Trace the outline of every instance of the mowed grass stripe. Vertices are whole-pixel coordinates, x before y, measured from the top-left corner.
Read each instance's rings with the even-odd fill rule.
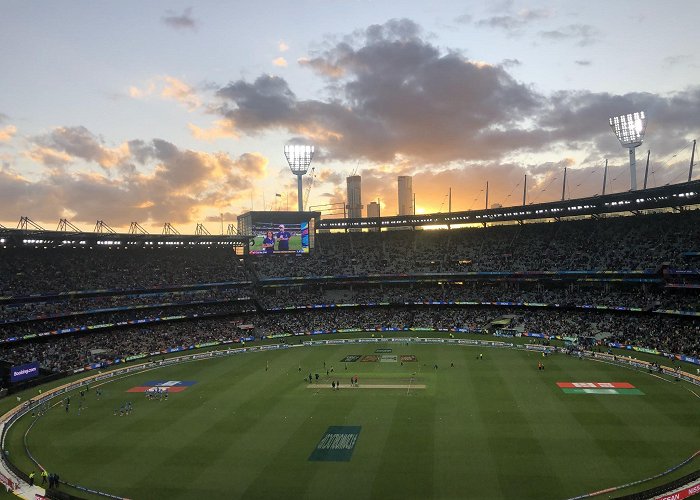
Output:
[[[533,411],[539,423],[538,432],[554,462],[568,464],[569,467],[562,468],[558,474],[563,488],[561,496],[572,496],[582,492],[586,485],[614,484],[601,477],[601,471],[609,473],[612,480],[616,476],[617,465],[607,455],[605,449],[592,436],[592,430],[577,418],[578,412],[587,407],[588,401],[577,401],[561,391],[556,382],[563,380],[577,380],[582,366],[578,360],[561,356],[550,356],[543,359],[541,355],[534,353],[530,353],[522,360],[528,364],[522,367],[523,371],[521,376],[537,384],[520,395],[521,399],[531,399],[541,406]],[[545,364],[545,370],[541,372],[535,368],[539,360]],[[602,413],[600,422],[606,422],[608,418],[607,413]],[[589,371],[586,376],[591,376]]]
[[[59,407],[40,420],[30,434],[30,446],[41,462],[57,468],[63,477],[135,498],[241,497],[246,498],[446,498],[543,497],[565,497],[640,478],[645,469],[655,473],[691,454],[700,439],[696,418],[700,402],[678,384],[664,382],[646,374],[558,355],[544,358],[545,372],[536,370],[541,357],[534,353],[457,346],[389,345],[395,354],[417,354],[419,363],[348,363],[348,371],[339,360],[348,354],[373,354],[380,344],[328,346],[239,355],[160,369],[105,386],[105,401],[97,403],[91,390],[84,414],[77,418],[76,398],[67,417]],[[308,457],[330,425],[361,425],[362,429],[351,462],[308,462]],[[555,384],[560,381],[628,381],[645,392],[644,396],[566,395]],[[125,390],[148,380],[197,380],[195,385],[163,402],[146,401],[143,394],[125,394]],[[429,387],[422,391],[349,389],[349,378],[357,373],[361,384],[375,380],[405,380],[413,371]],[[341,381],[341,391],[306,389],[308,373],[319,373],[324,384],[330,384],[322,364],[335,366],[335,379]],[[112,417],[112,407],[131,398],[136,410],[128,417]],[[13,431],[11,438],[15,443],[22,432]],[[475,359],[483,351],[484,360]]]
[[[316,412],[317,399],[303,401],[303,374],[308,372],[308,366],[315,364],[317,360],[307,352],[301,357],[302,373],[298,369],[300,357],[297,349],[295,353],[283,351],[272,359],[266,372],[263,365],[253,376],[259,379],[246,384],[245,402],[236,409],[236,440],[218,442],[225,451],[221,458],[215,458],[197,481],[222,487],[220,471],[230,469],[232,473],[226,477],[231,480],[226,489],[232,497],[256,497],[270,485],[280,485],[280,473],[283,468],[289,469],[280,457],[286,455],[283,451],[288,444],[297,440],[296,436],[303,431],[307,419]],[[305,474],[299,472],[297,480],[302,485]],[[268,469],[274,470],[275,481],[271,481]],[[262,380],[268,381],[261,385]],[[215,486],[212,493],[216,492]]]
[[[258,380],[255,355],[225,359],[207,360],[164,369],[129,378],[124,381],[106,386],[110,398],[103,401],[101,411],[96,408],[101,402],[94,402],[95,410],[89,409],[80,417],[70,417],[64,420],[68,428],[57,434],[57,446],[63,452],[61,456],[67,463],[75,462],[77,466],[73,474],[60,462],[41,462],[56,470],[60,467],[63,478],[80,477],[81,482],[118,491],[125,489],[138,491],[141,486],[156,490],[169,482],[168,478],[195,475],[204,464],[193,462],[189,453],[173,453],[173,450],[199,451],[209,455],[222,453],[221,440],[211,438],[217,434],[206,432],[217,425],[215,405],[221,403],[220,418],[230,419],[232,409],[245,399],[236,396],[246,395],[246,388],[263,386],[264,381]],[[144,394],[124,394],[126,389],[143,381],[154,379],[185,379],[206,378],[206,385],[197,384],[183,393],[171,396],[167,402],[145,401]],[[129,417],[112,417],[112,406],[116,407],[128,399],[134,401],[135,411]],[[96,417],[102,428],[102,436],[97,427],[94,433],[84,432],[80,427],[87,419]],[[165,463],[169,461],[183,464],[180,475],[163,474]],[[252,392],[248,395],[263,412],[267,403]],[[220,399],[216,394],[228,390],[233,397]],[[121,482],[121,477],[130,477],[129,483]],[[227,401],[235,404],[227,407]],[[77,449],[86,450],[78,454]]]
[[[374,451],[380,459],[371,480],[372,482],[371,498],[429,498],[433,496],[434,478],[434,424],[435,406],[431,395],[422,391],[411,396],[402,393],[395,396],[396,404],[392,415],[386,417],[391,424],[383,447]]]
[[[435,466],[434,498],[487,498],[495,496],[490,487],[498,482],[497,469],[487,436],[490,423],[484,420],[482,406],[485,398],[490,397],[490,390],[482,387],[482,376],[475,374],[473,370],[485,366],[474,359],[478,351],[473,348],[460,348],[446,354],[450,359],[444,363],[446,368],[439,370],[439,386],[436,399],[434,456]],[[454,360],[455,368],[449,366]]]
[[[548,436],[537,432],[541,427],[537,417],[537,410],[541,409],[547,398],[532,398],[524,399],[520,397],[527,389],[523,381],[533,369],[525,365],[526,358],[514,356],[512,351],[498,350],[490,352],[484,360],[479,360],[478,374],[482,376],[481,385],[490,388],[493,393],[492,397],[485,396],[485,400],[492,403],[489,410],[482,405],[482,418],[490,422],[488,437],[492,455],[497,465],[500,489],[503,496],[508,498],[536,496],[541,489],[541,484],[538,471],[548,471],[553,469],[554,464],[548,451],[547,440]],[[557,475],[547,478],[549,488],[553,491],[561,491],[562,485]],[[520,373],[519,377],[512,377],[513,372]]]

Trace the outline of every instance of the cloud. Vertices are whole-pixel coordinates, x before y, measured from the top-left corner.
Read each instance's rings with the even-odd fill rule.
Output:
[[[577,65],[582,66],[589,66],[593,63],[589,60],[576,60],[573,62]]]
[[[573,146],[577,144],[603,157],[608,154],[619,154],[619,145],[607,125],[607,121],[609,117],[642,110],[646,112],[649,120],[646,133],[647,142],[652,141],[656,154],[668,154],[686,146],[689,140],[697,135],[700,130],[693,110],[700,109],[700,87],[693,87],[688,89],[666,95],[659,95],[647,93],[631,93],[620,95],[605,93],[577,92],[558,92],[549,97],[548,106],[538,119],[539,126],[549,133],[549,145],[557,143]]]
[[[270,127],[282,125],[292,125],[299,122],[300,117],[296,105],[296,97],[283,78],[270,75],[262,75],[252,83],[240,80],[232,83],[218,90],[217,95],[225,101],[224,105],[218,110],[227,118],[236,124],[237,128],[246,132],[251,133]]]
[[[278,67],[287,67],[288,65],[287,60],[283,57],[276,57],[272,62],[272,64]]]
[[[301,58],[297,61],[300,66],[307,66],[321,76],[331,78],[341,78],[344,74],[344,70],[339,66],[331,64],[327,61],[321,58],[315,58],[311,59],[307,58]]]
[[[454,21],[459,24],[471,24],[473,20],[473,16],[468,14],[464,14],[455,18]]]
[[[204,221],[207,222],[221,223],[221,215],[223,215],[223,219],[225,223],[228,222],[232,222],[237,225],[237,220],[238,214],[233,213],[228,211],[226,212],[221,212],[220,215],[213,215],[205,217]],[[216,234],[216,230],[215,230],[213,234]]]
[[[252,82],[238,80],[220,89],[217,94],[225,103],[218,109],[221,114],[235,123],[238,131],[251,134],[283,127],[296,134],[311,136],[336,159],[363,157],[376,162],[392,161],[401,156],[429,163],[445,162],[458,159],[492,157],[507,148],[505,130],[513,128],[518,120],[534,111],[540,99],[532,90],[516,81],[501,67],[469,60],[455,52],[444,52],[420,38],[420,28],[410,20],[394,20],[380,26],[370,26],[363,32],[355,34],[353,43],[343,42],[305,62],[330,81],[339,79],[337,97],[329,101],[299,100],[283,78],[263,74]],[[531,133],[522,129],[523,136]]]
[[[502,30],[512,36],[522,34],[523,29],[529,25],[541,20],[551,17],[552,13],[544,9],[523,9],[517,12],[509,13],[510,7],[501,12],[501,14],[474,21],[474,26]],[[459,16],[456,21],[463,24],[472,22],[471,16]]]
[[[325,168],[320,170],[316,177],[317,181],[321,183],[330,183],[336,185],[342,184],[345,180],[344,176],[341,173],[328,168]]]
[[[130,86],[128,89],[128,93],[131,98],[140,99],[150,95],[156,90],[156,86],[154,82],[149,82],[147,86],[143,89],[135,86]]]
[[[128,154],[128,148],[125,144],[116,148],[109,148],[104,145],[103,141],[83,126],[75,127],[57,127],[49,134],[35,138],[31,141],[37,146],[30,152],[30,157],[46,165],[55,166],[70,163],[75,157],[88,162],[93,162],[106,169],[114,167],[124,162]]]
[[[168,75],[164,75],[153,78],[142,87],[132,85],[126,90],[130,98],[137,99],[145,99],[155,95],[165,100],[172,100],[182,105],[191,111],[198,109],[202,106],[202,101],[195,88],[183,81],[175,77]]]
[[[9,142],[13,138],[17,131],[17,127],[13,125],[8,125],[0,128],[0,142]]]
[[[681,65],[686,65],[690,64],[693,60],[693,56],[688,54],[680,54],[678,55],[665,57],[662,61],[663,66],[671,67]]]
[[[59,127],[46,136],[40,138],[27,153],[28,157],[47,166],[38,179],[24,179],[5,164],[0,171],[0,195],[3,199],[3,213],[9,215],[27,213],[37,220],[54,220],[68,212],[75,221],[88,222],[101,218],[116,226],[125,225],[132,220],[181,223],[200,220],[207,211],[214,210],[228,211],[232,205],[246,200],[254,182],[266,175],[268,159],[258,153],[245,153],[235,158],[224,152],[213,153],[179,148],[174,144],[161,139],[127,141],[117,149],[121,154],[119,168],[103,173],[60,168],[79,159],[105,162],[105,148],[97,136],[84,127]]]
[[[590,25],[580,24],[572,24],[556,30],[540,31],[539,34],[540,37],[549,41],[564,41],[571,40],[577,45],[581,47],[590,45],[599,41],[599,33],[597,29]]]
[[[289,46],[286,42],[282,41],[281,40],[278,44],[278,50],[281,52],[285,52],[289,50]]]
[[[515,79],[507,68],[517,63],[509,60],[497,65],[469,59],[457,51],[441,49],[432,44],[416,23],[405,19],[392,21],[352,33],[300,62],[326,81],[330,97],[323,99],[299,99],[284,77],[262,75],[252,81],[240,80],[231,82],[216,91],[220,104],[213,109],[242,135],[255,135],[282,130],[301,140],[313,141],[324,153],[317,156],[315,162],[363,159],[377,165],[387,164],[392,171],[406,164],[417,170],[451,168],[453,162],[483,162],[508,161],[520,154],[557,155],[569,150],[583,157],[600,158],[608,154],[619,154],[619,147],[607,124],[608,116],[644,109],[651,118],[646,134],[660,154],[685,146],[689,137],[697,137],[698,125],[688,111],[700,108],[700,86],[665,95],[634,93],[619,95],[581,91],[565,91],[543,94]],[[567,31],[572,37],[592,36],[592,30],[581,27]],[[536,18],[545,14],[529,14]]]
[[[172,76],[166,76],[162,77],[164,84],[160,93],[161,97],[174,100],[191,110],[198,109],[201,105],[201,101],[192,87],[184,82]]]
[[[50,167],[61,167],[72,163],[74,160],[73,156],[61,151],[48,147],[37,146],[27,152],[26,156],[34,161]]]
[[[178,14],[173,11],[169,10],[166,13],[161,19],[166,26],[179,30],[196,30],[197,26],[197,21],[192,16],[192,8],[190,7],[184,10],[181,14]]]
[[[505,67],[503,68],[508,68],[520,66],[522,65],[522,63],[519,59],[513,58],[508,58],[510,59],[505,59],[501,62],[501,66]]]
[[[207,129],[199,127],[191,123],[187,124],[192,136],[198,139],[210,142],[224,138],[237,138],[238,136],[235,129],[235,125],[228,119],[221,119],[215,121],[213,126]]]

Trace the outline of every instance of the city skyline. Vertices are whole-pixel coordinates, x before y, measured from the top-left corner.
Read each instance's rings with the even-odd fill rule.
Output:
[[[640,187],[647,150],[651,150],[650,187],[686,180],[692,140],[700,137],[700,59],[692,50],[700,41],[697,25],[700,7],[696,2],[590,2],[585,5],[538,2],[388,2],[310,0],[241,5],[212,2],[124,2],[114,3],[10,1],[0,22],[1,63],[5,77],[0,83],[0,222],[10,228],[25,214],[49,228],[65,217],[85,229],[99,219],[123,230],[133,220],[152,230],[166,222],[185,227],[235,220],[245,210],[296,207],[296,182],[282,154],[285,143],[309,143],[316,147],[307,206],[345,202],[346,176],[361,175],[363,203],[380,200],[382,216],[398,213],[397,176],[412,175],[418,213],[447,211],[446,193],[452,187],[452,211],[483,207],[485,183],[489,181],[489,202],[507,206],[521,204],[524,174],[528,176],[528,203],[560,199],[563,168],[568,167],[566,197],[577,198],[601,193],[605,158],[609,161],[607,192],[627,191],[630,183],[627,153],[608,126],[609,117],[643,110],[649,118],[645,141],[636,154]]]

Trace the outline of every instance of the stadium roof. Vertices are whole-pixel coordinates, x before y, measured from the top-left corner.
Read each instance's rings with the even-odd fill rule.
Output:
[[[383,228],[460,225],[513,221],[557,219],[570,217],[590,216],[626,212],[634,212],[653,209],[663,209],[680,208],[700,204],[700,180],[642,190],[561,201],[526,205],[446,213],[425,214],[409,216],[390,216],[373,218],[329,219],[318,221],[315,227],[320,230],[339,229]]]
[[[57,231],[30,229],[14,229],[0,228],[0,246],[19,247],[23,246],[72,247],[91,247],[95,246],[116,247],[141,247],[152,248],[175,247],[215,246],[227,246],[244,247],[249,240],[249,236],[231,235],[211,235],[145,234],[101,233]]]

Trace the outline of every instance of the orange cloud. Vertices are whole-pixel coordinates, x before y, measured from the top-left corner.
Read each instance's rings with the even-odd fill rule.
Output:
[[[48,147],[43,147],[39,146],[25,153],[28,158],[48,166],[62,166],[72,162],[74,159],[70,154]]]
[[[12,125],[8,125],[1,129],[0,130],[0,142],[9,142],[13,137],[16,133],[17,129],[16,126]]]
[[[283,57],[278,57],[272,61],[272,64],[278,67],[287,67],[288,65],[287,60]]]
[[[169,76],[164,76],[163,79],[165,83],[160,93],[161,97],[168,99],[172,99],[187,107],[191,110],[199,108],[202,103],[193,88],[184,82],[176,78]]]
[[[140,99],[150,95],[155,91],[156,87],[153,82],[149,82],[149,83],[144,89],[134,86],[130,86],[128,90],[129,96],[136,99]]]
[[[234,124],[231,120],[225,119],[214,121],[214,125],[208,129],[199,127],[191,123],[187,124],[192,136],[198,139],[211,142],[212,141],[223,138],[239,138],[235,128]]]
[[[169,100],[173,100],[185,106],[191,111],[196,109],[202,106],[202,102],[194,88],[188,84],[177,78],[167,75],[163,75],[150,80],[144,87],[130,86],[127,91],[129,97],[136,99],[144,99],[153,95],[157,95],[163,99]]]

